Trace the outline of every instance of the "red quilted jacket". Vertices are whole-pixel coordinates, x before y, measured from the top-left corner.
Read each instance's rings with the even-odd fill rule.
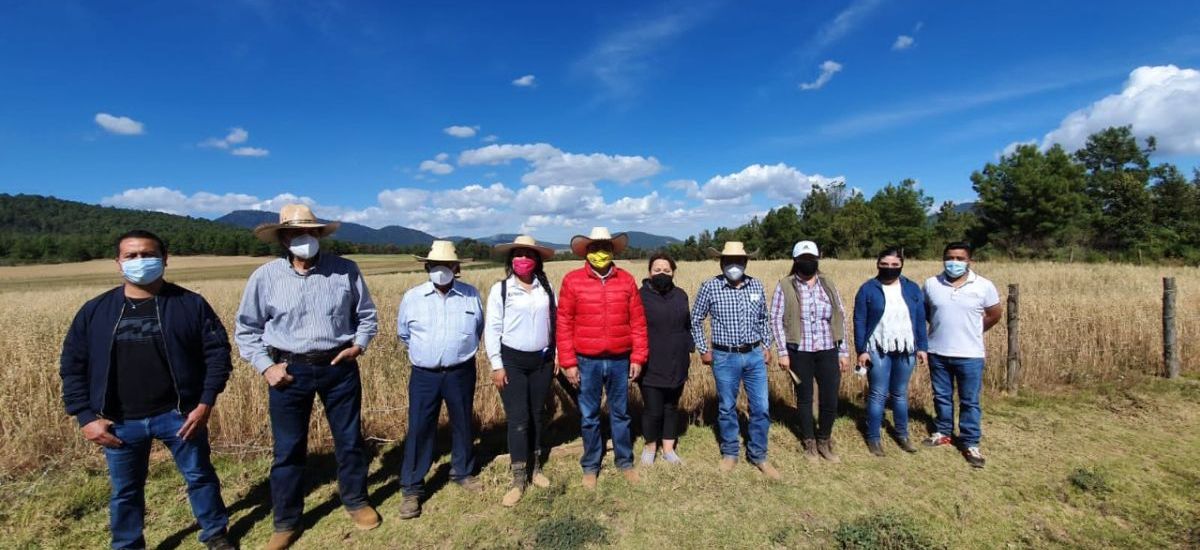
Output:
[[[572,368],[578,365],[577,354],[591,356],[630,354],[630,362],[644,365],[648,357],[648,344],[646,323],[641,297],[634,278],[626,271],[615,266],[612,273],[603,281],[587,264],[582,268],[569,272],[562,281],[557,307],[556,341],[559,361],[563,368]]]

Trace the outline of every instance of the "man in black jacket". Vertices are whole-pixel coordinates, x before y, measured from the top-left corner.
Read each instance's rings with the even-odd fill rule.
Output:
[[[111,482],[110,521],[113,548],[144,548],[143,525],[145,511],[144,490],[152,441],[158,438],[170,451],[187,484],[188,497],[201,530],[199,538],[209,548],[234,548],[227,536],[228,514],[221,497],[219,481],[209,456],[207,423],[217,395],[223,390],[231,370],[230,347],[226,331],[214,311],[200,295],[162,280],[168,252],[162,240],[152,233],[134,229],[117,240],[117,263],[125,283],[87,302],[76,315],[64,341],[60,367],[66,412],[76,417],[85,438],[104,448]]]

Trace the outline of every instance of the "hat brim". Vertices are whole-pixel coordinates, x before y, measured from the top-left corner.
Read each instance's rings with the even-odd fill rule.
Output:
[[[707,253],[710,258],[717,259],[724,257],[745,257],[752,260],[758,256],[758,251],[752,251],[745,254],[731,255],[727,255],[709,246]]]
[[[571,250],[576,256],[585,257],[588,246],[593,242],[606,240],[612,243],[613,251],[614,255],[618,254],[627,248],[629,239],[627,233],[618,233],[610,239],[592,239],[586,236],[581,235],[577,235],[572,238],[570,244]]]
[[[270,224],[262,224],[258,226],[253,230],[253,234],[260,240],[269,243],[275,243],[278,239],[277,235],[280,230],[291,229],[319,229],[318,238],[325,238],[337,231],[340,226],[340,222],[335,221],[326,223],[296,223],[282,224],[278,223]]]
[[[496,245],[492,248],[497,255],[505,256],[513,250],[524,248],[536,251],[541,256],[543,260],[550,260],[554,255],[554,250],[546,246],[514,243],[506,243]]]
[[[416,260],[420,262],[426,263],[430,262],[451,263],[462,263],[462,260],[456,257],[452,258],[447,258],[425,257],[415,256]]]

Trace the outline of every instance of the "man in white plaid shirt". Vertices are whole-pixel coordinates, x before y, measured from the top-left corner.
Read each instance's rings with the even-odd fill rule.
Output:
[[[779,480],[780,474],[767,460],[768,433],[770,424],[767,376],[767,365],[772,359],[771,344],[773,337],[768,321],[767,306],[763,285],[758,279],[744,275],[749,256],[741,242],[729,241],[719,255],[723,274],[704,281],[695,299],[691,319],[693,339],[704,363],[711,365],[717,388],[719,408],[718,427],[721,455],[720,470],[725,473],[733,469],[739,455],[739,425],[736,407],[741,385],[745,387],[749,404],[748,440],[746,444],[747,460],[771,480]],[[706,317],[711,317],[711,349],[705,338],[703,324]]]

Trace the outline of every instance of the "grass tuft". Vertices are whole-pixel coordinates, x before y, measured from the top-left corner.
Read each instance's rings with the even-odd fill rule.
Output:
[[[834,533],[834,538],[841,549],[848,550],[915,550],[941,548],[930,536],[908,516],[894,512],[885,512],[880,514],[862,516],[854,520],[840,523]]]
[[[608,529],[593,519],[587,518],[579,518],[572,514],[562,517],[551,518],[538,523],[535,529],[536,548],[563,550],[573,550],[582,548],[589,544],[605,544],[608,539]]]
[[[1093,467],[1077,467],[1068,477],[1068,481],[1076,488],[1084,492],[1099,495],[1105,494],[1111,491],[1111,485],[1106,474],[1098,469]]]

